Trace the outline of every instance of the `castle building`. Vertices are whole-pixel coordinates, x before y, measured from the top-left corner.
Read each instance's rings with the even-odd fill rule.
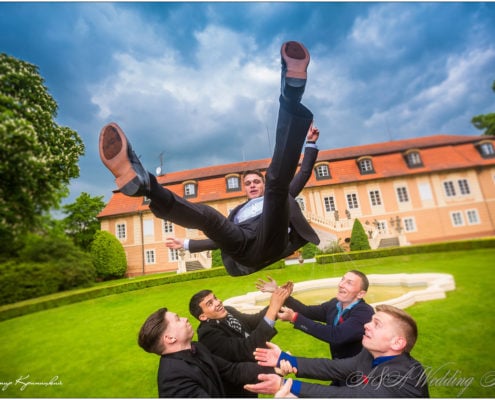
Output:
[[[335,243],[344,244],[349,241],[354,220],[359,219],[368,235],[371,248],[427,243],[491,236],[495,235],[495,138],[490,136],[433,135],[432,136],[320,151],[313,173],[305,188],[296,199],[308,220],[319,235],[322,249]],[[185,228],[154,217],[148,207],[149,200],[145,197],[128,197],[115,190],[109,202],[99,215],[102,229],[114,234],[124,246],[128,263],[127,275],[132,276],[163,272],[182,272],[211,266],[211,252],[193,254],[166,248],[164,242],[167,237],[205,238],[202,232]],[[255,169],[266,170],[270,160],[263,159],[168,173],[158,177],[159,183],[190,201],[208,204],[226,215],[237,205],[245,200],[241,177],[243,171]]]

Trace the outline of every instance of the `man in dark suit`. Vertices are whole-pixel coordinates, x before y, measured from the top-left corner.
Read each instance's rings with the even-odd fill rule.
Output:
[[[138,337],[138,343],[145,351],[159,355],[160,359],[157,380],[159,397],[193,398],[228,397],[223,384],[240,385],[256,382],[258,374],[275,372],[274,368],[260,366],[255,362],[232,363],[211,353],[205,346],[200,343],[192,342],[194,331],[187,318],[182,318],[162,307],[148,317],[141,328]]]
[[[100,133],[100,158],[114,175],[120,191],[129,196],[147,196],[150,200],[150,208],[156,216],[185,227],[202,230],[209,240],[190,242],[189,251],[221,249],[224,265],[230,275],[235,276],[251,274],[291,254],[308,242],[319,244],[319,238],[304,217],[294,197],[300,192],[309,178],[317,155],[317,149],[307,147],[300,172],[295,176],[302,148],[307,134],[318,135],[318,130],[312,126],[313,113],[300,103],[305,87],[310,56],[305,47],[297,42],[285,42],[281,49],[282,77],[279,114],[277,123],[275,149],[263,183],[258,201],[253,204],[251,199],[233,212],[228,219],[214,209],[202,204],[191,203],[158,184],[156,178],[145,170],[136,156],[122,130],[114,122],[105,126]],[[235,220],[238,215],[249,216],[245,219]]]
[[[336,386],[304,382],[290,379],[284,385],[283,378],[275,374],[261,374],[259,383],[246,385],[245,388],[257,393],[274,394],[284,397],[340,398],[429,397],[426,373],[421,363],[409,355],[417,339],[418,332],[416,323],[412,317],[402,310],[390,305],[378,305],[370,323],[365,325],[365,333],[362,339],[363,349],[357,356],[337,360],[295,357],[282,351],[275,344],[269,344],[269,349],[258,348],[255,355],[261,366],[280,366],[283,375],[295,373],[297,377],[321,380],[339,380],[346,383],[342,386]]]
[[[329,343],[330,352],[333,359],[351,357],[357,355],[362,349],[362,340],[365,324],[370,321],[374,312],[373,308],[365,302],[364,298],[369,287],[368,277],[360,271],[352,270],[345,273],[337,287],[336,297],[317,305],[307,305],[290,296],[286,301],[283,310],[277,315],[280,320],[292,322],[294,328],[304,332],[316,338]],[[263,292],[273,292],[278,286],[276,281],[269,276],[267,282],[261,279],[257,281],[256,287]]]
[[[211,290],[203,290],[192,296],[189,305],[190,313],[201,322],[197,330],[199,342],[204,345],[214,354],[232,362],[255,361],[254,354],[255,348],[264,346],[275,336],[277,332],[274,326],[279,311],[291,290],[287,288],[277,288],[272,294],[269,305],[260,312],[253,314],[242,313],[232,307],[224,306],[222,301],[218,299]],[[242,385],[225,385],[226,394],[235,397],[257,397],[257,395],[244,390]]]

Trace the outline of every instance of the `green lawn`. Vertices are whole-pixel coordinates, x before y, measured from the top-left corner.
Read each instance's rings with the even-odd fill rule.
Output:
[[[407,309],[418,321],[420,337],[412,354],[426,366],[431,380],[430,392],[433,397],[495,397],[495,360],[493,362],[495,330],[493,287],[494,280],[492,269],[495,264],[495,249],[392,257],[323,265],[310,264],[289,266],[284,269],[265,271],[245,277],[220,277],[162,286],[105,297],[48,310],[0,322],[0,397],[56,398],[117,397],[124,398],[157,397],[155,380],[158,357],[144,352],[136,345],[136,335],[144,319],[159,307],[165,306],[181,315],[189,316],[187,309],[189,299],[196,291],[207,288],[214,290],[218,297],[224,299],[255,290],[254,282],[268,273],[280,282],[288,280],[298,281],[338,276],[350,269],[359,269],[366,273],[441,272],[453,274],[458,289],[447,294],[447,299],[420,303]],[[327,345],[292,328],[290,324],[277,322],[279,333],[273,341],[296,355],[326,357],[329,353]],[[53,385],[39,385],[50,381]],[[191,322],[196,326],[197,322],[191,318]]]

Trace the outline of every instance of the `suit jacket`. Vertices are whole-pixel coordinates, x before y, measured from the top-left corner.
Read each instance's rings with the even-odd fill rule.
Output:
[[[345,382],[345,386],[338,386],[315,384],[300,381],[294,382],[291,392],[300,397],[325,398],[343,398],[354,397],[365,398],[369,397],[384,398],[411,397],[429,397],[429,393],[424,369],[421,364],[406,352],[396,357],[372,367],[373,357],[365,348],[358,355],[351,358],[334,360],[322,359],[297,358],[297,364],[298,370],[297,377],[324,380],[336,379]]]
[[[266,342],[271,340],[277,333],[276,329],[268,324],[264,319],[267,308],[256,314],[247,314],[241,313],[232,307],[226,306],[226,310],[239,320],[242,326],[242,332],[239,332],[227,325],[224,320],[212,320],[202,321],[199,326],[197,332],[199,342],[204,345],[215,355],[232,362],[255,361],[253,353],[257,347],[265,347]],[[239,385],[224,383],[224,386],[226,394],[233,397],[257,397],[257,394],[244,390],[243,385]]]
[[[222,250],[222,258],[226,269],[233,276],[241,274],[237,271],[242,271],[242,275],[249,274],[254,272],[292,254],[307,243],[311,242],[315,244],[319,244],[319,237],[309,224],[303,214],[295,198],[302,190],[310,177],[318,154],[318,149],[306,146],[301,167],[291,182],[289,190],[289,224],[290,230],[288,244],[282,253],[270,258],[266,259],[265,255],[250,251],[250,242],[256,241],[256,228],[262,215],[247,220],[238,225],[246,231],[246,245],[241,247],[239,252],[229,254]],[[190,240],[189,245],[189,251],[196,252],[215,249],[219,247],[210,239],[203,240]],[[246,202],[236,207],[228,216],[228,220],[233,222],[236,215]]]
[[[232,363],[210,353],[208,349],[200,343],[193,342],[193,349],[160,356],[161,357],[157,376],[159,397],[190,398],[227,397],[223,382],[239,385],[258,382],[258,373],[274,373],[273,368],[262,367],[253,362]]]
[[[226,310],[239,320],[243,328],[242,334],[227,325],[224,321],[214,320],[202,321],[197,330],[198,338],[199,342],[206,346],[212,353],[225,359],[233,362],[244,361],[255,361],[253,353],[257,347],[264,347],[266,342],[271,340],[276,334],[277,330],[269,325],[264,319],[267,308],[256,314],[247,314],[241,313],[232,307],[226,306]],[[247,337],[244,332],[248,333]]]
[[[370,321],[374,312],[373,308],[363,300],[342,315],[343,322],[335,326],[334,321],[337,314],[337,310],[336,306],[339,301],[335,298],[320,305],[306,305],[290,296],[284,304],[300,314],[294,323],[294,328],[301,330],[321,340],[329,343],[331,355],[333,359],[351,357],[357,355],[362,349],[362,339],[364,332],[364,325]]]

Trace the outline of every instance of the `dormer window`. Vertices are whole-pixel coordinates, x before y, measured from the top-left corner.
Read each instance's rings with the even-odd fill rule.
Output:
[[[371,157],[362,157],[357,160],[357,161],[360,172],[362,175],[367,174],[375,173]]]
[[[480,154],[483,158],[494,158],[495,156],[495,152],[492,141],[485,140],[475,144],[475,146]]]
[[[330,179],[331,177],[329,167],[327,163],[321,163],[316,165],[314,169],[316,178],[318,180],[326,179]]]
[[[409,168],[416,168],[421,167],[424,165],[423,164],[419,150],[408,150],[404,155],[405,160]]]
[[[197,197],[197,183],[193,181],[189,181],[184,183],[184,198],[192,198]]]
[[[231,192],[240,191],[241,189],[240,179],[239,175],[230,175],[226,177],[226,190],[227,192]]]

